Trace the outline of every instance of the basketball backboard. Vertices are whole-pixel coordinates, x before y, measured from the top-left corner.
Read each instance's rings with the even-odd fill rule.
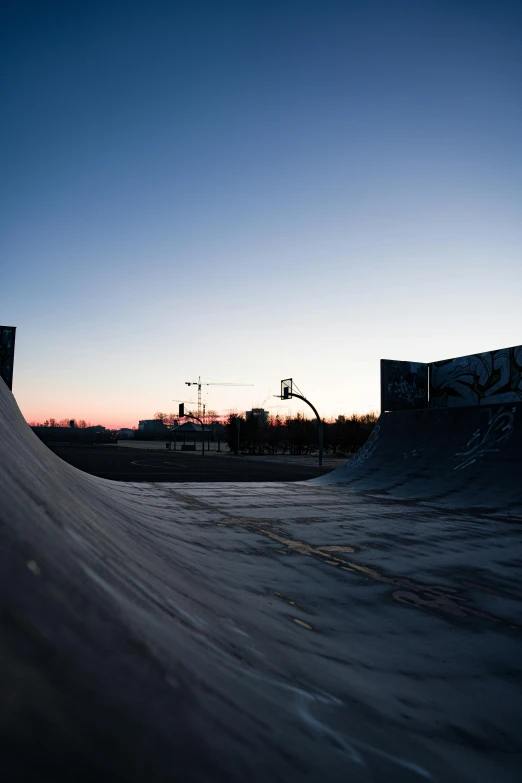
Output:
[[[281,399],[290,399],[293,395],[293,379],[289,378],[281,381]]]

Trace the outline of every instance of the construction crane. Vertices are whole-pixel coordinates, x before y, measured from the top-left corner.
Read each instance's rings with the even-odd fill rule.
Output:
[[[185,382],[185,385],[189,386],[196,385],[198,390],[198,417],[202,416],[201,415],[201,410],[202,406],[201,399],[201,391],[203,385],[208,386],[253,386],[253,384],[236,383],[224,382],[201,382],[201,376],[199,376],[197,381],[189,382]]]

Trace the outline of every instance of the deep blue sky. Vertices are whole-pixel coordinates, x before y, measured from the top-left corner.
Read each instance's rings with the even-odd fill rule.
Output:
[[[281,377],[292,376],[326,415],[378,407],[378,358],[433,360],[522,342],[519,292],[522,284],[522,3],[505,1],[317,2],[38,2],[4,2],[1,23],[1,253],[0,322],[18,326],[14,391],[27,418],[70,416],[131,423],[173,406],[170,400],[188,395],[182,383],[200,375],[255,383],[254,389],[212,390],[207,403],[214,409],[267,404]]]

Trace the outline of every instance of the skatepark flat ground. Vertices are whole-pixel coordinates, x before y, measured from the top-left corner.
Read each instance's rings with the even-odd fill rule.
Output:
[[[0,686],[4,695],[0,712],[5,768],[16,768],[20,780],[235,781],[305,781],[501,783],[519,782],[522,762],[521,568],[520,409],[503,407],[433,416],[382,416],[374,435],[352,464],[307,482],[127,482],[106,480],[83,472],[59,459],[28,430],[13,398],[4,387],[0,389],[0,476],[2,483],[0,570]]]
[[[308,464],[289,463],[281,459],[261,459],[254,457],[235,457],[229,454],[206,454],[176,451],[140,449],[138,444],[134,448],[111,446],[78,447],[61,444],[49,444],[49,448],[64,461],[90,474],[117,481],[166,481],[177,482],[181,481],[212,482],[298,481],[314,478],[329,472],[333,467],[318,468],[317,460],[308,459]]]

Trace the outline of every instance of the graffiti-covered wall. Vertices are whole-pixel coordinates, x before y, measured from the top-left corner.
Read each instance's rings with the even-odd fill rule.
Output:
[[[522,398],[522,345],[430,363],[430,381],[429,408],[464,406],[483,404],[521,402]]]
[[[428,364],[424,363],[388,360],[381,360],[381,411],[388,411],[422,409],[428,407]]]
[[[12,389],[15,339],[16,327],[0,326],[0,375],[11,391]]]
[[[388,411],[480,405],[499,403],[512,403],[522,401],[522,345],[429,363],[422,363],[388,360],[381,360],[381,411]]]

